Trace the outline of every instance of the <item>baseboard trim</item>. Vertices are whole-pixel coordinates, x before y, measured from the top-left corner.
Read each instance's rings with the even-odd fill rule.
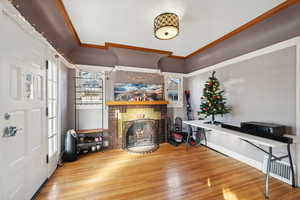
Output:
[[[227,156],[235,159],[248,165],[257,169],[263,173],[265,174],[265,172],[263,169],[263,163],[260,162],[252,159],[250,158],[235,152],[216,144],[209,142],[207,142],[207,147],[217,152]],[[296,183],[297,187],[300,187],[300,184],[298,183]],[[278,178],[271,174],[269,175],[275,178]],[[203,145],[205,144],[200,144]],[[283,182],[285,182],[284,180]]]
[[[210,147],[203,144],[199,144],[202,146],[207,148],[220,154],[226,157],[231,157],[229,156],[228,155],[221,152],[215,149]]]
[[[235,152],[216,144],[209,142],[207,142],[207,146],[210,148],[215,150],[216,151],[226,155],[237,160],[249,165],[261,171],[262,171],[263,167],[263,163],[260,162],[252,159],[250,158]]]

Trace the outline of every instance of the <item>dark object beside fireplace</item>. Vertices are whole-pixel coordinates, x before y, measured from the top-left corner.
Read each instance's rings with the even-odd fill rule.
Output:
[[[145,153],[152,152],[158,148],[159,142],[158,134],[159,128],[159,120],[149,119],[137,119],[139,120],[128,121],[124,121],[123,124],[123,135],[122,148],[125,150],[137,153]]]

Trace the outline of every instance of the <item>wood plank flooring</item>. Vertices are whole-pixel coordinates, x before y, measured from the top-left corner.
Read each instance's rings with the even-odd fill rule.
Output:
[[[222,155],[203,147],[192,147],[189,152],[185,152],[184,146],[174,147],[168,144],[162,144],[160,148],[155,152],[147,155],[136,155],[130,154],[121,150],[113,150],[102,153],[97,153],[84,156],[77,161],[72,163],[67,163],[56,171],[49,181],[42,190],[37,199],[66,200],[260,200],[264,199],[263,195],[264,185],[264,174],[257,170],[249,166],[231,158]],[[289,185],[275,179],[271,177],[270,184],[270,200],[300,200],[300,188],[293,188]]]

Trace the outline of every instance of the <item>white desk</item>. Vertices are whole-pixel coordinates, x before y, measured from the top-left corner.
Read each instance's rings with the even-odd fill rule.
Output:
[[[293,178],[293,187],[295,187],[295,176],[293,166],[293,164],[290,151],[290,144],[274,140],[261,137],[248,134],[224,128],[215,125],[202,123],[204,122],[200,120],[194,120],[190,121],[183,121],[183,123],[194,127],[202,128],[206,133],[209,129],[215,133],[230,135],[230,136],[238,138],[245,141],[259,149],[267,154],[268,154],[269,157],[267,166],[267,170],[265,178],[265,198],[268,199],[269,197],[269,191],[268,187],[269,183],[269,177],[271,162],[276,160],[280,160],[284,158],[289,158],[290,165]],[[277,148],[280,147],[287,147],[287,149],[288,155],[280,157],[277,157],[272,154],[272,148]],[[295,143],[299,142],[299,137],[298,137],[287,135],[284,136],[289,137],[293,139],[293,143]],[[265,151],[265,150],[255,145],[256,144],[265,146],[269,148],[269,151]],[[189,132],[188,138],[186,144],[188,149],[189,142],[188,140],[190,137],[191,133]]]
[[[200,120],[193,120],[191,121],[183,121],[184,124],[191,125],[191,126],[203,128],[207,130],[213,130],[214,132],[229,135],[235,137],[252,142],[258,144],[263,145],[269,147],[275,147],[273,148],[280,147],[284,147],[287,145],[286,143],[273,140],[261,137],[248,134],[232,130],[224,128],[223,128],[220,126],[202,123],[204,122]],[[296,143],[298,138],[294,136],[288,135],[284,135],[293,139],[294,143]]]

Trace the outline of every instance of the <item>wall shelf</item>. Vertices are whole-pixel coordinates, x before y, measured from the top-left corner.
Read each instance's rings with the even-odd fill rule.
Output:
[[[99,115],[101,115],[101,121],[98,122],[101,124],[100,128],[103,128],[104,120],[104,115],[103,111],[104,105],[104,93],[103,88],[104,83],[101,72],[91,72],[77,71],[76,77],[74,77],[75,91],[75,98],[74,96],[75,104],[75,130],[81,129],[92,128],[99,128],[99,126],[91,125],[96,127],[90,127],[90,125],[82,126],[82,124],[90,124],[88,123],[84,123],[87,119],[88,121],[86,112],[89,112],[93,110],[99,110]],[[95,116],[90,119],[91,120],[95,119]]]
[[[103,151],[104,149],[109,147],[110,143],[110,138],[107,137],[108,131],[103,128],[104,122],[104,86],[103,75],[99,72],[91,72],[77,71],[77,75],[74,79],[75,89],[75,129],[78,136],[77,153],[83,153]]]

